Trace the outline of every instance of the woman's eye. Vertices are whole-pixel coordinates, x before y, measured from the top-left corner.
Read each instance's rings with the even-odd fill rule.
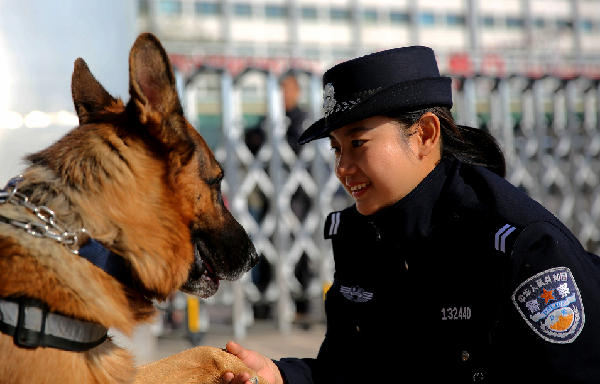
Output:
[[[358,140],[352,140],[351,142],[353,147],[358,148],[356,147],[360,147],[367,141],[365,140],[360,140],[356,139]]]

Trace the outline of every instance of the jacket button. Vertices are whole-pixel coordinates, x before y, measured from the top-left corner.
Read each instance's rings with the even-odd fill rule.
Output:
[[[468,351],[462,351],[461,354],[461,360],[464,362],[468,361],[470,357],[470,353],[469,355]]]

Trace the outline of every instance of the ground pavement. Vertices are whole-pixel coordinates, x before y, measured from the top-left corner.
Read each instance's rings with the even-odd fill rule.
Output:
[[[325,326],[321,323],[313,324],[308,330],[295,326],[287,333],[278,332],[273,321],[256,321],[247,331],[245,339],[235,339],[233,335],[233,329],[231,325],[216,324],[211,326],[202,339],[199,345],[205,345],[223,348],[228,340],[233,340],[250,349],[257,350],[269,358],[276,359],[283,357],[316,357],[325,333]],[[140,365],[151,362],[193,347],[182,333],[174,333],[159,337],[153,335],[150,327],[146,326],[138,328],[132,338],[126,338],[122,335],[113,331],[111,333],[116,343],[130,350],[135,356],[136,364]]]

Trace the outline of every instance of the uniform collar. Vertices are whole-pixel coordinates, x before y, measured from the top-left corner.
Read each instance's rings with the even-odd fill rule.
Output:
[[[407,195],[395,203],[378,211],[372,215],[364,216],[357,212],[355,204],[352,209],[360,216],[377,228],[383,237],[392,236],[415,239],[427,237],[431,233],[433,218],[449,174],[458,162],[454,157],[444,156],[438,165]]]

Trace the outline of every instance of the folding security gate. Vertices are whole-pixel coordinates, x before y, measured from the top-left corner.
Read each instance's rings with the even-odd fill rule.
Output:
[[[253,304],[261,302],[271,307],[280,331],[289,330],[295,313],[293,299],[301,297],[318,302],[322,296],[322,285],[333,278],[333,264],[330,244],[322,239],[324,220],[329,212],[346,206],[352,202],[340,189],[332,167],[333,155],[326,140],[310,143],[296,154],[286,140],[286,119],[278,73],[250,67],[233,77],[225,68],[201,67],[185,78],[180,75],[185,110],[189,119],[212,147],[225,170],[224,195],[233,214],[247,231],[272,272],[269,282],[260,282],[255,273],[249,273],[238,282],[223,286],[215,298],[207,301],[232,304],[235,337],[243,337],[247,326],[253,322]],[[503,78],[477,76],[454,78],[454,113],[458,123],[488,129],[498,140],[506,155],[509,182],[521,187],[550,210],[571,229],[589,251],[600,253],[600,84],[598,80],[582,78],[562,79],[552,77],[530,78],[518,76]],[[304,91],[301,104],[308,113],[307,124],[321,117],[322,87],[320,73],[296,72]],[[265,135],[261,147],[253,153],[245,141],[245,133],[252,124],[259,124]],[[313,272],[308,283],[301,284],[293,272],[302,256],[308,260]],[[310,201],[303,215],[296,214],[291,204],[299,191]],[[262,211],[257,215],[256,198],[262,205]]]

